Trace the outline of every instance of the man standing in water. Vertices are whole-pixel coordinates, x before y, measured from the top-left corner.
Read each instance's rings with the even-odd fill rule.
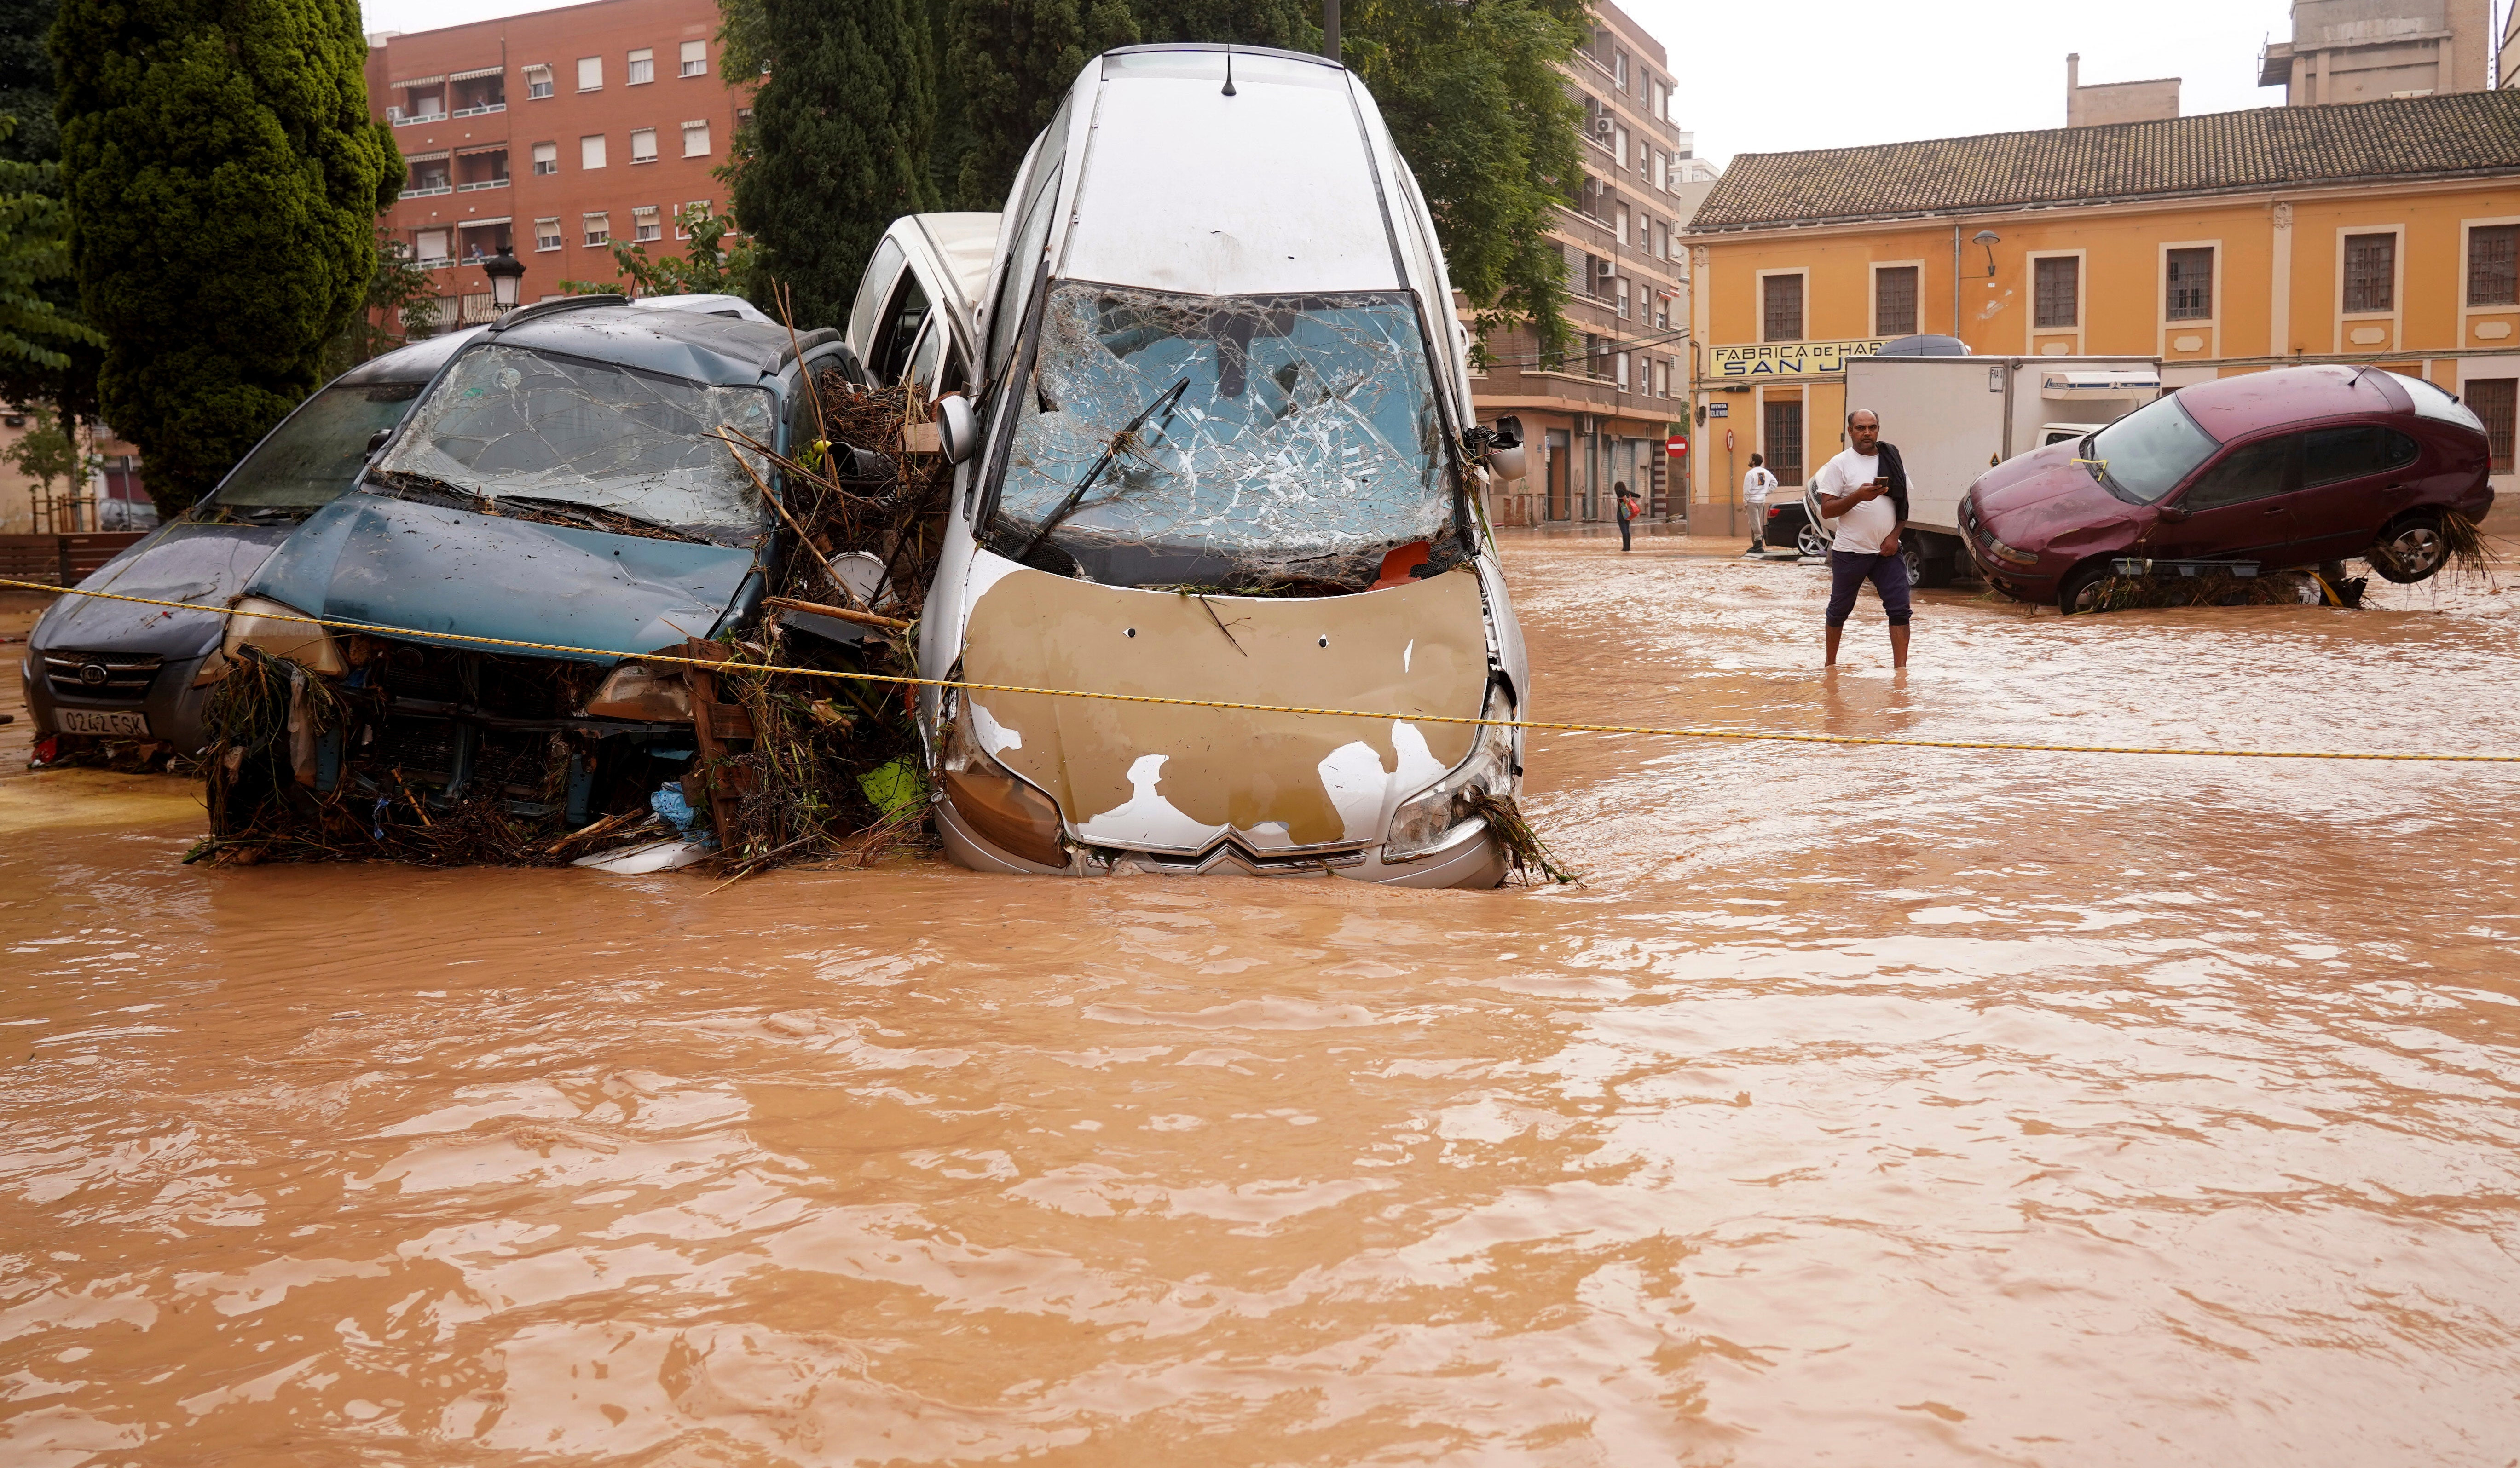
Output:
[[[1895,667],[1907,666],[1910,645],[1911,585],[1900,552],[1900,532],[1909,512],[1909,485],[1897,448],[1880,441],[1877,415],[1860,408],[1846,417],[1848,447],[1822,468],[1816,480],[1822,515],[1837,522],[1830,557],[1832,584],[1825,614],[1825,666],[1836,664],[1843,627],[1863,583],[1869,579],[1876,588],[1886,614]]]
[[[1750,469],[1745,473],[1742,488],[1742,499],[1751,522],[1751,544],[1743,556],[1764,558],[1766,552],[1764,544],[1764,524],[1767,516],[1766,510],[1771,491],[1777,487],[1778,482],[1774,474],[1765,467],[1764,455],[1755,451],[1750,457]]]

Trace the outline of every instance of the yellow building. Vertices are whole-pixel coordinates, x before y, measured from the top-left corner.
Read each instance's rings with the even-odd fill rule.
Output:
[[[1980,355],[2158,355],[2167,386],[2296,362],[2366,361],[2424,376],[2467,399],[2490,425],[2498,493],[2509,493],[2520,334],[2520,92],[2503,90],[1734,158],[1688,232],[1692,271],[1693,510],[1702,534],[1727,530],[1750,452],[1759,451],[1784,483],[1800,483],[1841,447],[1845,359],[1910,334],[1952,334]]]

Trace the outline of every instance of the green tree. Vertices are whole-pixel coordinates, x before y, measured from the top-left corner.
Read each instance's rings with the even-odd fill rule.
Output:
[[[85,317],[109,338],[98,389],[104,415],[144,451],[151,492],[167,514],[193,503],[277,420],[318,384],[324,347],[367,298],[376,272],[375,219],[398,195],[402,168],[388,129],[368,117],[360,14],[351,0],[64,0],[51,34],[72,254]]]
[[[951,0],[946,74],[959,88],[969,140],[957,164],[955,194],[968,208],[1000,208],[1032,141],[1048,123],[1072,82],[1092,58],[1114,47],[1139,43],[1141,27],[1125,0]]]
[[[730,245],[725,243],[735,224],[731,215],[711,212],[705,205],[694,203],[677,212],[676,229],[689,240],[684,254],[651,257],[646,245],[613,241],[609,249],[621,274],[612,281],[562,280],[560,290],[572,294],[620,293],[634,298],[658,295],[734,293],[748,295],[758,248],[745,239]]]
[[[1571,62],[1590,25],[1581,0],[1353,0],[1341,15],[1344,58],[1370,88],[1435,218],[1452,284],[1476,314],[1479,334],[1516,327],[1531,331],[1544,354],[1562,350],[1568,338],[1562,254],[1546,234],[1581,173],[1581,108],[1569,97],[1558,67]]]
[[[0,0],[0,114],[18,118],[17,133],[0,141],[0,159],[38,163],[58,160],[59,136],[54,114],[53,66],[45,41],[54,20],[57,0]]]
[[[1140,32],[1147,43],[1194,42],[1227,42],[1317,53],[1323,48],[1319,0],[1134,0]],[[1350,25],[1343,6],[1342,31],[1346,33]]]
[[[81,452],[72,433],[56,412],[41,405],[29,405],[26,411],[30,421],[22,436],[0,452],[0,462],[6,462],[38,484],[40,503],[55,500],[55,483],[77,484],[100,463]]]
[[[377,233],[377,263],[361,307],[326,345],[318,376],[327,379],[436,330],[438,305],[435,283],[410,256],[405,248],[380,224]]]
[[[931,174],[936,104],[935,67],[924,0],[761,0],[743,43],[769,62],[734,175],[734,212],[759,250],[754,300],[774,283],[790,291],[794,324],[801,328],[838,323],[845,316],[861,273],[883,230],[900,215],[934,209],[940,201]]]
[[[0,368],[14,377],[31,377],[35,381],[71,367],[70,348],[98,341],[97,335],[45,291],[46,284],[69,276],[68,220],[57,194],[54,165],[0,158]],[[15,119],[0,115],[0,145],[11,137]]]

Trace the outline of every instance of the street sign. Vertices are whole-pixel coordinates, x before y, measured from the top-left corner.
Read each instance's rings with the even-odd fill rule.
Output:
[[[1686,454],[1688,450],[1688,439],[1684,436],[1674,436],[1666,440],[1666,451],[1668,455],[1677,456]]]
[[[1718,419],[1729,418],[1729,403],[1723,402],[1712,402],[1706,405],[1706,412],[1709,417]]]
[[[1735,446],[1732,431],[1728,427],[1725,434],[1725,445],[1728,453],[1733,450]]]

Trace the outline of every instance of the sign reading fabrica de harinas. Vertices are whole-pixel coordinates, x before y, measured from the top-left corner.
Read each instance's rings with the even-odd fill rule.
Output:
[[[1888,338],[1857,339],[1714,346],[1710,350],[1713,376],[1729,378],[1788,378],[1841,373],[1849,359],[1874,356]]]

